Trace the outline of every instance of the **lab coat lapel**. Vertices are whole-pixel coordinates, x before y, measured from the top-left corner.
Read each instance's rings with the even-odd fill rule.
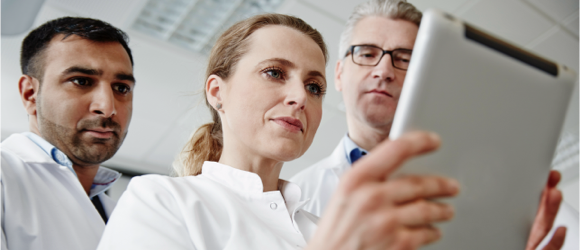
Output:
[[[80,213],[84,210],[87,221],[99,236],[101,235],[104,229],[105,224],[89,198],[75,175],[66,167],[62,166],[57,163],[45,152],[26,136],[21,134],[13,134],[4,141],[1,145],[3,150],[8,150],[18,155],[26,164],[43,168],[54,176],[55,178],[60,179],[60,183],[74,196],[78,205],[80,206],[81,210],[76,212]],[[110,212],[111,210],[112,213],[111,202],[107,203]],[[67,200],[61,200],[61,202],[72,202]]]

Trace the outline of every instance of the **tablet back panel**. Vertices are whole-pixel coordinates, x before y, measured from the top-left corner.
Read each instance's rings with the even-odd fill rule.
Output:
[[[506,43],[469,26],[461,21],[436,10],[430,10],[424,13],[390,135],[394,140],[406,131],[423,130],[434,131],[442,137],[442,145],[437,152],[414,159],[404,164],[397,174],[434,174],[447,176],[457,179],[461,185],[461,192],[456,198],[445,200],[455,207],[456,215],[452,221],[440,224],[443,234],[442,240],[424,249],[524,249],[537,208],[541,192],[546,182],[551,162],[576,77],[575,73],[564,66],[556,64]]]

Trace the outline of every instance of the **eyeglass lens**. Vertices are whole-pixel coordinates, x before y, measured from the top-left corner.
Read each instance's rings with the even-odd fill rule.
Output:
[[[366,46],[355,46],[353,50],[353,58],[354,62],[361,65],[372,66],[378,65],[378,64],[383,56],[383,50],[377,47],[371,46]],[[398,49],[391,52],[391,61],[394,67],[401,69],[407,69],[410,61],[411,55],[411,51]]]

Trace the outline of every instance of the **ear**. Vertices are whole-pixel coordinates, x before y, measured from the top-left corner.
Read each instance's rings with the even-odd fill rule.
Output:
[[[40,85],[38,80],[30,76],[26,75],[22,75],[19,80],[19,92],[24,106],[28,114],[36,116],[37,110],[37,94],[39,90]]]
[[[216,105],[219,103],[223,104],[221,96],[222,89],[221,89],[223,85],[223,79],[220,77],[216,75],[210,75],[206,81],[205,86],[205,88],[207,100],[210,104],[212,106],[217,110]]]
[[[343,60],[338,60],[335,67],[335,82],[334,80],[336,90],[341,92],[342,91],[342,87],[341,76],[343,69]]]

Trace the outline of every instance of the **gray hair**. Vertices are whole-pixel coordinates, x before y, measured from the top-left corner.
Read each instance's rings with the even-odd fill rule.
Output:
[[[340,38],[339,51],[339,60],[343,59],[350,43],[352,39],[354,28],[358,22],[367,17],[374,16],[385,17],[393,19],[400,19],[412,22],[419,26],[423,14],[411,4],[404,0],[371,0],[357,6],[349,18],[346,24],[346,27],[342,33]]]

